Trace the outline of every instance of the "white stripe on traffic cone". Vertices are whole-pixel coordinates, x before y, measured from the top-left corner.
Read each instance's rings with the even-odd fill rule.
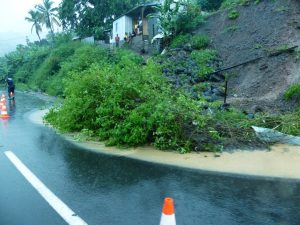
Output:
[[[3,105],[1,109],[1,111],[0,118],[4,119],[8,119],[10,117],[7,112],[6,105]]]

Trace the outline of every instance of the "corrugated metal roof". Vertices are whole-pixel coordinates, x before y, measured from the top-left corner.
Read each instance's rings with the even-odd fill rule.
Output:
[[[160,3],[158,2],[154,2],[152,3],[148,3],[142,4],[137,6],[125,13],[118,17],[113,21],[115,21],[119,19],[124,16],[127,16],[134,13],[134,12],[139,10],[143,7],[150,7],[160,5]]]

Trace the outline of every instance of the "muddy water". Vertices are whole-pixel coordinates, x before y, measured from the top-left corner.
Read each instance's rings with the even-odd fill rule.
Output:
[[[218,172],[223,172],[235,174],[242,174],[268,177],[287,178],[300,179],[300,146],[284,145],[286,144],[275,145],[269,150],[256,150],[252,151],[238,150],[231,153],[225,152],[216,154],[207,152],[203,153],[197,153],[181,154],[174,152],[165,152],[154,149],[150,147],[144,147],[122,150],[105,146],[101,143],[85,142],[80,143],[72,141],[72,138],[66,137],[73,143],[83,148],[107,154],[124,156],[145,161],[177,166],[194,169]]]

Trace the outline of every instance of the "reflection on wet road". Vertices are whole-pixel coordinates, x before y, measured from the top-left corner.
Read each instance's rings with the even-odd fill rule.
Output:
[[[174,198],[177,225],[211,225],[215,224],[232,225],[274,224],[295,225],[300,222],[300,183],[294,181],[253,179],[249,177],[237,177],[221,175],[142,162],[122,157],[109,156],[83,150],[69,143],[50,129],[45,127],[33,124],[28,119],[28,115],[33,108],[41,109],[47,104],[43,101],[30,95],[17,93],[15,104],[9,107],[9,111],[13,113],[12,118],[6,121],[1,121],[0,138],[0,194],[0,224],[18,225],[53,224],[65,224],[63,220],[44,202],[26,182],[4,156],[4,152],[9,150],[14,152],[48,187],[89,224],[121,225],[148,225],[159,224],[163,199],[168,196]],[[14,194],[15,197],[8,197]]]

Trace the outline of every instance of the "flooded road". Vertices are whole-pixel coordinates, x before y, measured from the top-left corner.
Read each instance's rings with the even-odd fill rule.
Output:
[[[270,225],[295,225],[300,223],[300,182],[293,180],[266,179],[213,173],[148,163],[122,157],[104,155],[84,150],[66,141],[49,128],[33,124],[28,118],[33,109],[41,109],[47,106],[46,102],[28,94],[17,93],[15,104],[11,103],[8,110],[13,116],[7,121],[1,120],[0,141],[0,225],[16,225],[67,224],[30,185],[5,156],[4,152],[11,151],[55,194],[89,225],[148,225],[159,224],[163,199],[168,196],[174,198],[177,225],[213,225],[217,224],[230,225],[251,225],[255,224]]]

